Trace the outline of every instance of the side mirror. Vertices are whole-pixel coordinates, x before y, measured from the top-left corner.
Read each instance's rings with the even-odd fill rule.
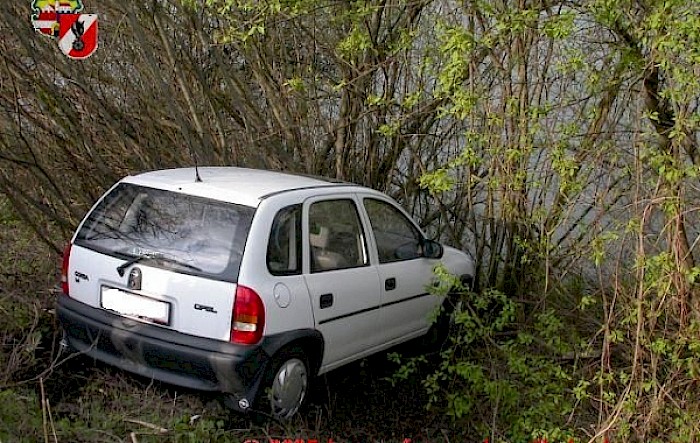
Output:
[[[444,248],[441,244],[433,240],[425,239],[422,244],[423,252],[423,257],[433,259],[438,259],[442,257],[444,252]]]

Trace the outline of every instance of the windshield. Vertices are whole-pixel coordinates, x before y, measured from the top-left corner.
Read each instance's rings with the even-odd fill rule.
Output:
[[[236,281],[245,242],[254,212],[253,208],[197,197],[123,183],[114,188],[90,214],[78,233],[75,244],[128,260],[142,256],[149,266],[156,266],[190,274],[209,276],[228,281]]]

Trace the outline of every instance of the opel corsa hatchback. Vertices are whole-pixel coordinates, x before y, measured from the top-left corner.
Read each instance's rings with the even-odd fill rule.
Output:
[[[394,201],[382,193],[360,186],[274,172],[237,168],[202,168],[156,171],[122,179],[101,198],[84,219],[64,253],[57,315],[64,332],[63,345],[125,370],[176,385],[226,394],[227,403],[242,411],[263,411],[281,419],[294,415],[302,405],[312,377],[397,344],[428,333],[430,316],[442,299],[427,293],[435,266],[441,263],[453,274],[469,280],[475,271],[472,260],[464,253],[431,241]]]

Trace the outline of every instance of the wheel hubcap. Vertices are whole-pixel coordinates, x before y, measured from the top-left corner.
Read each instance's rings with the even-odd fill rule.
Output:
[[[296,358],[292,358],[283,364],[275,375],[272,385],[270,395],[271,407],[273,415],[282,418],[288,418],[295,414],[301,405],[305,396],[307,387],[307,373],[305,365],[302,361]]]

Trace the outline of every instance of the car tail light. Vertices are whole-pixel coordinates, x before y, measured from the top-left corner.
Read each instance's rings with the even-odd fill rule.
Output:
[[[236,291],[236,295],[233,310],[231,329],[230,341],[234,343],[245,344],[254,344],[260,341],[263,333],[265,318],[265,312],[263,303],[259,295],[254,290],[238,284]]]
[[[69,295],[69,284],[68,273],[69,263],[71,248],[70,242],[66,247],[63,252],[62,264],[61,269],[61,288],[64,295]]]

